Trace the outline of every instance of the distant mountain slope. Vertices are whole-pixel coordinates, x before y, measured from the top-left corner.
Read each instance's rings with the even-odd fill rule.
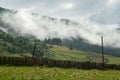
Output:
[[[101,47],[97,45],[90,44],[86,42],[85,42],[83,38],[78,37],[76,40],[76,38],[68,39],[63,39],[62,41],[62,45],[64,45],[68,47],[71,46],[76,49],[82,50],[90,52],[94,52],[101,53]],[[33,35],[29,35],[26,33],[22,33],[22,35],[20,29],[17,29],[13,28],[17,26],[12,27],[14,26],[11,25],[6,23],[2,20],[1,21],[2,14],[6,13],[4,12],[9,12],[11,17],[12,15],[17,13],[17,11],[13,10],[11,10],[3,8],[0,7],[0,29],[6,32],[7,32],[13,36],[23,36],[24,34],[24,38],[29,36],[36,37]],[[45,21],[48,23],[52,23],[52,24],[56,25],[57,28],[57,24],[59,23],[62,25],[58,25],[62,27],[64,25],[68,27],[71,25],[77,26],[79,23],[72,21],[68,19],[59,19],[46,16],[42,16],[41,19],[42,17],[43,22]],[[109,54],[115,56],[120,56],[120,48],[113,48],[105,47],[104,50],[106,54]],[[31,13],[32,16],[34,16],[41,17],[39,16],[37,15],[39,14]],[[42,26],[47,29],[49,29],[45,27],[50,25],[45,25],[44,23],[43,24]],[[42,34],[42,30],[41,32],[41,36],[44,37],[43,34],[47,34],[45,33]],[[30,33],[34,32],[36,31],[30,31]],[[34,35],[38,35],[37,33]],[[57,35],[56,33],[53,34]],[[59,27],[58,29],[60,29]],[[23,29],[24,31],[24,28]],[[118,30],[119,32],[119,29]]]

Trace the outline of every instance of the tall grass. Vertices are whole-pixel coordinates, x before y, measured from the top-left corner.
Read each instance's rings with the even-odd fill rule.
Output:
[[[114,70],[100,71],[102,70],[89,70],[75,69],[71,69],[59,68],[53,67],[55,68],[39,67],[14,67],[0,66],[0,80],[120,80],[120,71]]]

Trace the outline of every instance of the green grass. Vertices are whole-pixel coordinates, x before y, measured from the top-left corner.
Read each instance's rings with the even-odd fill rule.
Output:
[[[106,57],[109,61],[108,64],[120,64],[120,57],[116,57],[108,55],[104,57]]]
[[[1,54],[0,55],[0,56],[4,56],[11,57],[24,57],[25,56],[30,57],[33,56],[29,53],[26,53],[22,54],[16,53],[12,54],[12,53],[5,52]]]
[[[59,68],[53,67],[55,68],[39,67],[14,67],[0,66],[0,80],[120,80],[120,71],[112,70],[105,71],[95,70],[90,70],[74,69],[69,69]]]
[[[64,60],[79,61],[84,62],[88,61],[101,62],[101,54],[93,53],[91,53],[83,51],[72,49],[74,50],[70,50],[68,47],[60,46],[53,45],[53,47],[49,48],[49,55],[48,53],[47,58],[59,60]],[[109,61],[106,63],[111,64],[120,64],[120,57],[116,57],[108,55],[105,55],[105,58]],[[88,59],[89,56],[90,59]]]

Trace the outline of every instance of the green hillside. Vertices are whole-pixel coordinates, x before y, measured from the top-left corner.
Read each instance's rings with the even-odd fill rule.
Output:
[[[77,61],[81,61],[85,62],[86,61],[97,62],[101,62],[101,55],[96,53],[91,53],[83,51],[72,49],[74,50],[69,49],[68,47],[60,46],[52,45],[49,49],[49,54],[46,56],[51,59],[62,60],[66,60]],[[118,57],[111,56],[109,55],[105,55],[105,62],[109,64],[120,64],[120,58]]]
[[[36,54],[35,55],[39,57],[43,56],[43,55],[45,51],[43,47],[43,46],[42,42],[41,42],[37,40],[33,40],[35,39],[31,40],[28,38],[27,38],[20,36],[19,37],[13,36],[4,32],[1,30],[0,31],[0,55],[3,56],[18,56],[16,57],[21,56],[32,56],[33,51],[35,42],[37,43],[36,50]]]
[[[51,56],[47,56],[52,59],[66,60],[70,60],[79,61],[87,61],[89,60],[85,57],[89,55],[89,53],[78,50],[74,50],[76,49],[71,50],[67,47],[63,46],[58,46],[54,45],[50,48],[49,49],[49,55]]]

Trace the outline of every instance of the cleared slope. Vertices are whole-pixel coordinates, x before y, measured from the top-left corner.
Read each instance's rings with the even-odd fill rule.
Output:
[[[96,53],[91,53],[83,51],[72,49],[74,50],[70,50],[68,47],[61,46],[51,45],[53,46],[49,48],[49,54],[45,57],[51,58],[49,59],[63,60],[79,61],[85,62],[86,61],[97,62],[101,62],[101,55]],[[111,56],[109,55],[105,55],[105,59],[106,63],[111,64],[120,64],[120,58],[118,57]]]

